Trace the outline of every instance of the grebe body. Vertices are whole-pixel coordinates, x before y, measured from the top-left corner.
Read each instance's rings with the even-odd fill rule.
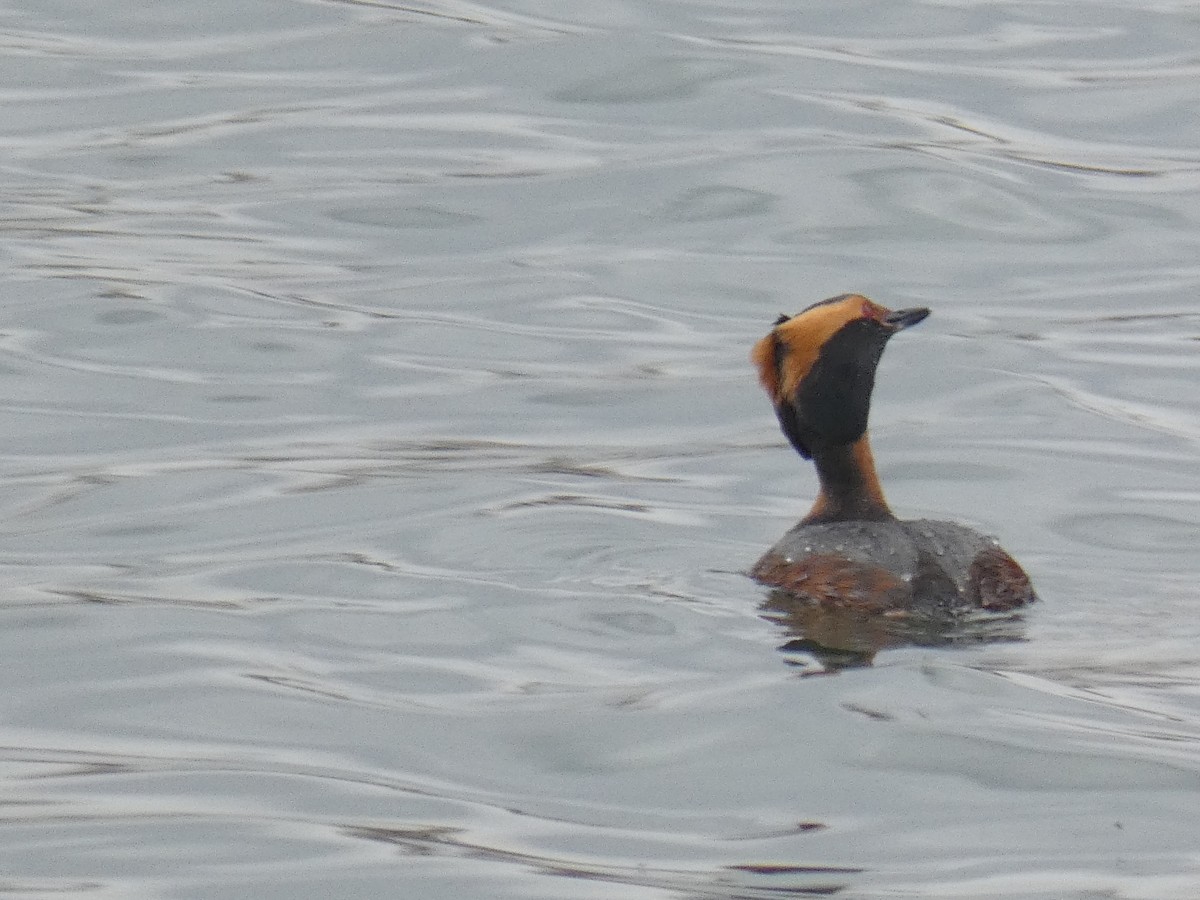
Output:
[[[929,311],[923,308],[891,311],[858,294],[846,294],[817,303],[793,317],[781,316],[770,333],[755,346],[753,357],[762,383],[771,398],[783,432],[801,456],[814,462],[821,487],[811,511],[756,563],[751,574],[758,580],[805,602],[872,613],[915,613],[939,615],[971,609],[1005,612],[1036,600],[1029,577],[994,539],[952,521],[898,520],[889,509],[877,476],[866,430],[876,368],[890,336],[925,319]]]

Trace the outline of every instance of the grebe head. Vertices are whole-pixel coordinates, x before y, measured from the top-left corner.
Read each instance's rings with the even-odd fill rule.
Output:
[[[816,303],[794,316],[781,315],[771,332],[755,345],[752,355],[762,384],[770,396],[785,435],[804,459],[813,458],[815,446],[848,446],[860,440],[866,432],[875,372],[887,341],[894,334],[925,319],[930,312],[925,307],[891,311],[858,294],[845,294]]]

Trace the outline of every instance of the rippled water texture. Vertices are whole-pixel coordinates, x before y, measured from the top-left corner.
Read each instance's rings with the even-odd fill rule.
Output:
[[[1194,900],[1200,892],[1200,620],[1197,612],[1199,288],[1196,6],[1172,2],[753,3],[165,2],[15,0],[3,9],[0,387],[4,693],[0,694],[0,891],[12,896],[192,898],[763,898],[792,896]],[[935,315],[892,343],[879,376],[872,435],[891,504],[906,517],[951,517],[996,534],[1030,572],[1044,601],[1025,616],[932,636],[784,611],[743,572],[812,502],[814,477],[782,441],[746,356],[777,314],[852,289],[890,306],[930,305]]]

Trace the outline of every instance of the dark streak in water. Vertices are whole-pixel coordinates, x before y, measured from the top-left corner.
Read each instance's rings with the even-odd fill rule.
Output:
[[[789,876],[807,879],[841,875],[861,874],[865,869],[854,867],[750,863],[727,865],[716,871],[659,868],[644,865],[630,866],[602,865],[493,847],[463,839],[466,829],[433,826],[404,829],[345,826],[342,830],[349,836],[394,845],[407,854],[418,856],[462,856],[466,858],[527,866],[544,875],[686,892],[686,896],[700,898],[742,898],[754,900],[783,896],[826,896],[842,892],[847,884],[813,883],[786,885],[730,884],[722,873],[738,873],[775,878]]]

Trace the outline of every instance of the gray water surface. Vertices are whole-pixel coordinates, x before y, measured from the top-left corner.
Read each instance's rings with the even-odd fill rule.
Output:
[[[766,898],[787,896],[1194,900],[1200,893],[1200,523],[1198,16],[1190,3],[846,3],[220,2],[13,2],[0,19],[3,77],[0,329],[0,659],[0,893],[77,898]],[[892,506],[905,517],[952,518],[997,535],[1028,570],[1045,602],[1001,626],[938,642],[854,632],[869,648],[847,667],[811,649],[814,623],[781,619],[745,571],[811,504],[815,477],[782,440],[746,356],[777,314],[847,290],[935,313],[888,348],[871,417],[876,454]]]

